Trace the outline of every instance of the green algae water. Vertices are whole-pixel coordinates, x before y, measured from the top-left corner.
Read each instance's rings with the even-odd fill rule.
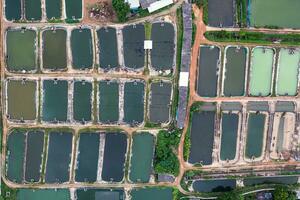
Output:
[[[5,0],[5,11],[6,19],[10,21],[19,20],[21,19],[21,0]]]
[[[70,200],[70,193],[68,189],[27,189],[20,189],[17,194],[17,200],[42,200],[40,199],[47,200]]]
[[[299,74],[300,56],[300,52],[299,50],[291,49],[282,49],[280,50],[279,61],[278,71],[277,84],[276,91],[277,95],[294,96],[297,94],[298,78]]]
[[[82,17],[82,0],[65,0],[66,11],[66,15],[68,19],[81,19]]]
[[[74,120],[83,122],[90,121],[91,121],[92,111],[92,88],[93,90],[92,84],[91,82],[81,81],[75,81],[74,85],[73,102],[73,114]]]
[[[284,0],[249,0],[249,10],[250,26],[259,26],[257,27],[273,26],[285,28],[296,28],[296,29],[300,28],[300,20],[299,22],[300,14],[300,0],[288,0],[290,1]]]
[[[45,0],[46,4],[46,12],[47,18],[48,20],[53,19],[60,19],[62,14],[62,0]]]
[[[257,47],[253,49],[252,54],[251,62],[250,77],[250,95],[255,96],[266,96],[270,95],[271,91],[272,79],[272,70],[273,66],[274,50],[270,48],[258,47]]]
[[[17,30],[11,29],[7,31],[6,40],[7,49],[6,61],[7,67],[9,71],[31,71],[36,69],[37,68],[36,57],[36,31],[27,29],[25,30],[15,29]]]
[[[19,120],[35,120],[36,118],[36,91],[37,83],[34,81],[11,80],[10,80],[7,83],[7,93],[8,103],[7,108],[10,119]]]
[[[142,133],[134,134],[133,137],[132,154],[130,164],[130,180],[134,182],[148,182],[149,180],[152,166],[152,162],[154,146],[154,136],[149,133],[144,132]]]
[[[41,0],[25,0],[25,18],[28,20],[32,20],[34,21],[41,20],[42,15],[41,4]]]
[[[149,187],[145,188],[140,188],[131,190],[130,195],[132,200],[157,200],[171,200],[173,199],[172,188],[162,187],[163,188],[155,187]]]

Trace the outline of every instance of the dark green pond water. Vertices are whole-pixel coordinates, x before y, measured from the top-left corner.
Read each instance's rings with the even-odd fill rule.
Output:
[[[263,184],[271,184],[269,183],[278,184],[296,184],[298,181],[298,176],[282,176],[280,177],[263,177],[245,178],[244,181],[244,185],[247,186]]]
[[[40,131],[29,131],[27,135],[27,144],[26,159],[25,180],[25,181],[30,182],[39,182],[41,173],[41,168],[43,152],[44,140],[44,132]]]
[[[62,14],[62,0],[45,0],[46,4],[46,14],[48,19],[54,19],[52,18],[59,19],[60,19]]]
[[[82,17],[82,0],[65,0],[66,11],[66,15],[68,19],[81,19]]]
[[[114,123],[118,121],[119,117],[119,83],[115,82],[105,81],[101,81],[99,84],[99,118],[100,122],[105,123]]]
[[[16,131],[11,132],[8,138],[7,145],[7,156],[8,154],[7,161],[7,178],[11,181],[18,183],[19,183],[23,182],[23,178],[24,174],[23,171],[24,157],[25,151],[24,153],[25,147],[25,132],[23,132],[15,130]]]
[[[41,20],[42,15],[41,4],[41,0],[25,0],[25,18],[28,20],[35,20],[33,21]]]
[[[36,118],[36,91],[37,83],[34,81],[27,81],[23,82],[20,80],[9,80],[7,83],[7,91],[8,103],[7,110],[8,108],[8,113],[11,119],[22,120],[35,120]]]
[[[239,115],[237,114],[229,114],[223,113],[222,116],[222,128],[221,143],[221,147],[220,156],[221,160],[232,160],[235,158],[236,152],[237,139],[238,131]]]
[[[45,121],[66,121],[67,119],[68,103],[68,82],[64,80],[44,80],[43,83],[43,93],[44,91],[43,100],[43,110],[42,119]]]
[[[162,187],[146,187],[148,188],[143,188],[135,189],[131,190],[130,194],[131,196],[131,200],[171,200],[173,199],[172,188]]]
[[[118,62],[118,49],[117,42],[116,29],[111,27],[106,27],[108,28],[102,28],[97,31],[98,41],[99,39],[98,49],[100,53],[99,54],[99,58],[100,68],[107,69],[115,68],[119,65]]]
[[[200,49],[198,76],[197,91],[198,95],[205,97],[215,97],[217,94],[217,87],[218,77],[217,73],[218,69],[217,70],[219,63],[218,64],[219,58],[220,50],[218,47],[214,46],[201,46]]]
[[[245,91],[245,75],[246,67],[247,53],[247,49],[244,47],[236,48],[238,47],[228,47],[226,51],[225,79],[224,82],[224,95],[227,96],[243,96]]]
[[[12,20],[20,20],[21,18],[21,0],[5,0],[5,9],[6,19],[11,21]]]
[[[58,70],[66,69],[67,67],[67,56],[66,41],[67,33],[65,30],[61,29],[56,29],[55,31],[49,30],[45,30],[43,33],[43,68],[51,70]]]
[[[67,189],[26,189],[20,189],[17,194],[17,200],[58,200],[70,200],[70,191]]]
[[[165,70],[172,69],[174,61],[175,45],[174,40],[175,36],[175,32],[174,27],[171,23],[155,23],[153,24],[152,25],[151,34],[151,38],[153,43],[153,47],[151,51],[151,64],[154,69],[159,70]]]
[[[194,191],[199,192],[222,192],[229,191],[235,188],[236,186],[236,180],[234,179],[217,179],[213,180],[198,180],[193,183],[193,187]]]
[[[144,47],[145,33],[145,29],[143,24],[138,24],[136,25],[129,25],[124,27],[123,30],[123,39],[124,57],[125,65],[127,68],[131,68],[136,69],[144,67],[145,63],[145,52]]]
[[[92,84],[91,82],[81,81],[75,81],[74,86],[73,101],[73,105],[74,111],[73,109],[74,120],[79,121],[83,121],[83,122],[87,121],[91,121],[92,111],[92,88],[93,90]]]
[[[125,199],[125,195],[123,190],[119,189],[89,189],[85,190],[81,189],[76,190],[76,194],[77,200],[123,200]]]
[[[93,44],[92,39],[91,30],[87,28],[82,28],[84,29],[76,29],[72,30],[71,39],[72,56],[73,68],[76,69],[82,70],[87,69],[91,69],[93,65]]]
[[[140,82],[136,81],[138,82],[126,82],[124,88],[124,121],[129,124],[138,124],[143,122],[144,116],[144,82]]]
[[[197,112],[193,113],[191,128],[191,144],[190,151],[189,162],[193,164],[196,163],[201,163],[205,165],[210,165],[212,162],[212,154],[214,138],[215,118],[215,112],[213,111],[207,111],[203,112]]]
[[[125,134],[121,133],[104,133],[106,134],[105,139],[105,143],[104,156],[102,174],[102,179],[105,181],[111,181],[118,182],[122,181],[122,180],[124,176],[124,171],[125,159],[127,147],[127,137]]]
[[[264,114],[259,114],[251,113],[249,114],[248,123],[248,131],[247,136],[246,147],[245,156],[248,158],[256,157],[256,158],[261,156],[263,147],[263,141],[264,129],[266,117]]]
[[[151,86],[151,98],[150,109],[150,113],[149,118],[150,116],[150,121],[156,123],[164,123],[169,121],[170,109],[170,105],[172,88],[172,84],[171,83],[167,83],[163,82],[165,83],[152,83]]]
[[[135,134],[133,135],[132,154],[130,165],[130,180],[134,182],[148,182],[149,180],[152,167],[152,162],[154,146],[154,139],[155,139],[153,135],[149,133],[143,132],[144,133]]]
[[[76,182],[95,182],[97,179],[98,161],[99,149],[100,135],[96,133],[81,133],[80,136],[79,141],[79,145],[78,152],[79,150],[77,161],[76,177]]]
[[[36,60],[36,56],[35,52],[36,48],[35,44],[36,38],[36,32],[33,30],[28,30],[24,31],[20,30],[15,30],[11,29],[7,31],[6,41],[7,49],[6,61],[7,67],[9,71],[23,71],[21,70],[30,71],[35,70],[37,67]]]
[[[68,182],[69,180],[69,174],[71,158],[72,148],[72,140],[73,136],[72,133],[68,132],[51,132],[49,135],[48,154],[46,170],[45,181],[47,183],[59,183]]]

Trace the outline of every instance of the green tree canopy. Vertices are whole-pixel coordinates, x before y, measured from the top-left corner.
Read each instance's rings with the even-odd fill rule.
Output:
[[[112,0],[112,5],[117,15],[119,22],[125,22],[127,19],[127,15],[130,11],[130,7],[128,3],[124,3],[126,2],[123,0]]]

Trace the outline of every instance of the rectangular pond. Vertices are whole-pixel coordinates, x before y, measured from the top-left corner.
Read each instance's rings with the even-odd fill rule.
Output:
[[[103,162],[102,175],[102,179],[105,181],[109,182],[111,181],[116,182],[120,182],[123,180],[124,174],[125,160],[127,148],[127,138],[126,134],[122,133],[107,133],[109,132],[105,133],[105,145]]]
[[[298,82],[299,71],[300,61],[300,53],[299,49],[281,49],[280,51],[278,63],[278,67],[276,87],[276,91],[277,95],[294,96],[297,94]]]
[[[77,189],[76,192],[76,199],[79,200],[125,200],[125,195],[124,190],[120,189]]]
[[[84,123],[92,120],[92,103],[93,97],[92,93],[93,89],[92,82],[84,81],[75,81],[74,84],[73,103],[73,116],[74,120]]]
[[[300,20],[299,22],[300,14],[300,2],[297,0],[289,0],[288,2],[285,0],[249,0],[249,15],[248,17],[250,21],[250,26],[257,27],[273,27],[292,28],[296,29],[300,28]]]
[[[37,21],[41,20],[42,16],[41,1],[42,0],[25,0],[25,18],[28,20]]]
[[[37,69],[37,65],[36,60],[37,57],[36,52],[37,36],[36,31],[28,29],[9,29],[6,33],[6,61],[7,69],[10,71],[22,72],[23,71],[32,71]]]
[[[202,112],[194,112],[192,116],[190,133],[191,143],[190,150],[189,163],[195,164],[196,163],[201,163],[204,165],[208,165],[212,164],[212,155],[214,138],[215,124],[215,115],[216,115],[215,111],[204,111]]]
[[[72,60],[72,65],[74,69],[80,70],[91,69],[93,66],[93,41],[92,36],[91,29],[87,28],[77,28],[72,30],[71,35],[71,40]]]
[[[61,183],[68,182],[69,180],[70,167],[72,150],[72,145],[73,135],[71,132],[67,132],[53,131],[49,133],[49,135],[48,154],[46,166],[45,182],[48,183]]]
[[[236,180],[234,179],[215,179],[211,180],[197,180],[194,182],[193,183],[193,190],[197,192],[224,192],[234,190],[232,189],[236,188]]]
[[[145,65],[145,52],[144,47],[145,33],[145,29],[143,24],[137,24],[135,25],[129,25],[124,27],[122,31],[123,33],[123,44],[125,67],[135,69],[143,68]]]
[[[11,21],[20,20],[21,18],[21,0],[5,0],[5,15],[7,20]]]
[[[220,65],[220,48],[216,46],[201,46],[200,49],[200,53],[198,63],[198,67],[197,88],[197,92],[199,96],[208,97],[214,97],[218,94],[217,93],[218,73]]]
[[[152,134],[145,132],[141,132],[143,133],[138,133],[133,135],[132,152],[131,158],[130,161],[130,174],[129,179],[133,182],[147,182],[149,181],[152,167],[152,163],[154,147],[155,138]]]
[[[38,131],[29,131],[27,134],[27,142],[26,155],[25,176],[25,181],[30,182],[39,182],[40,180],[42,165],[42,161],[44,145],[44,131],[40,131],[36,130]]]
[[[66,14],[67,19],[81,19],[82,17],[82,12],[83,14],[82,7],[82,2],[84,1],[80,0],[65,0],[65,4]]]
[[[156,199],[163,200],[172,200],[173,198],[173,189],[168,187],[147,187],[145,188],[135,188],[130,191],[131,200],[152,200]]]
[[[150,103],[149,112],[150,110],[149,117],[150,121],[154,123],[166,123],[169,121],[170,115],[171,102],[172,84],[168,82],[157,82],[151,84]]]
[[[282,184],[286,185],[290,184],[294,184],[298,183],[298,176],[281,176],[275,177],[270,176],[272,177],[261,177],[245,178],[244,181],[244,185],[246,186],[250,186],[264,184]]]
[[[152,44],[153,42],[153,47],[151,51],[151,65],[154,69],[159,71],[162,70],[170,70],[172,69],[174,64],[175,44],[175,32],[173,24],[164,22],[160,22],[162,23],[156,23],[152,24],[151,34]]]
[[[62,15],[62,0],[45,0],[46,6],[46,15],[48,20],[55,19],[60,19]]]
[[[252,51],[251,59],[250,78],[250,82],[249,89],[250,95],[255,96],[266,96],[270,95],[271,91],[272,79],[273,64],[274,60],[274,55],[275,53],[273,49],[266,47],[255,47]]]
[[[237,140],[239,128],[239,115],[234,113],[231,114],[227,113],[222,113],[221,132],[221,142],[220,159],[224,161],[227,160],[234,160],[236,156]]]
[[[124,122],[128,123],[129,124],[139,124],[143,122],[144,116],[144,89],[145,85],[144,82],[136,81],[132,81],[134,82],[126,82],[124,86]]]
[[[42,121],[53,122],[67,121],[68,107],[68,81],[64,80],[44,80],[43,83],[43,101],[42,116]]]
[[[17,200],[42,200],[40,199],[47,200],[70,200],[70,191],[67,189],[19,189],[17,193]]]
[[[102,123],[116,123],[119,119],[119,84],[118,82],[110,81],[100,81],[99,86],[99,121]]]
[[[24,167],[25,147],[25,142],[26,138],[25,131],[17,130],[13,130],[8,136],[6,157],[7,161],[7,164],[6,175],[8,179],[9,180],[16,183],[21,183],[23,182],[24,172],[23,167]]]
[[[76,182],[89,182],[91,183],[96,181],[97,180],[98,160],[99,152],[100,134],[96,133],[81,133],[79,137],[78,153],[77,158],[77,163],[76,174],[75,178]]]
[[[262,155],[264,140],[265,123],[267,119],[265,114],[261,114],[249,113],[248,118],[248,124],[247,135],[245,153],[246,158],[258,158]]]
[[[37,99],[37,83],[36,81],[26,80],[27,81],[19,80],[8,80],[7,83],[7,114],[9,115],[9,119],[16,120],[34,120],[36,119],[37,107],[36,103]]]
[[[117,40],[116,29],[111,27],[105,27],[98,30],[97,31],[98,42],[99,62],[99,67],[106,70],[112,69],[118,67],[119,63],[118,62],[118,47]]]
[[[208,24],[209,26],[218,27],[231,27],[235,25],[235,10],[236,6],[235,4],[235,0],[209,0],[208,3]]]
[[[228,46],[230,47],[227,47],[225,52],[226,58],[225,69],[223,80],[224,78],[223,94],[226,96],[243,96],[245,93],[245,82],[247,55],[248,49],[244,47]]]
[[[62,70],[67,68],[67,49],[66,44],[67,34],[66,30],[58,28],[55,28],[55,30],[46,30],[42,33],[43,37],[43,67],[44,69],[53,70]]]

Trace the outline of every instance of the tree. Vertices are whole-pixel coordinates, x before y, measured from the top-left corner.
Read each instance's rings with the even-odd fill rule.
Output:
[[[127,19],[127,15],[130,11],[130,7],[129,4],[124,2],[124,0],[112,0],[112,5],[117,15],[119,21],[121,22],[125,22]]]
[[[276,186],[274,193],[274,200],[296,200],[296,197],[294,193],[287,188],[289,187],[283,186]]]
[[[244,199],[243,196],[234,191],[229,191],[231,192],[225,192],[221,194],[218,198],[218,200],[242,200]]]

